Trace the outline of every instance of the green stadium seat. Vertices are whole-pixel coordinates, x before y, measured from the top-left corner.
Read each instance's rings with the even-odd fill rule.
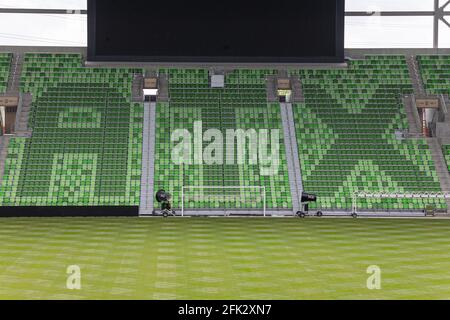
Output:
[[[445,94],[450,95],[450,55],[421,55],[417,57],[419,65],[423,83],[426,90],[428,94]]]
[[[133,74],[143,72],[138,69],[110,68],[85,68],[81,66],[82,56],[78,54],[30,54],[25,54],[21,85],[21,92],[31,92],[33,97],[29,125],[32,130],[31,138],[14,137],[11,140],[6,161],[3,183],[0,189],[0,206],[139,206],[141,168],[143,104],[131,102],[131,89]]]
[[[25,54],[20,90],[31,93],[33,98],[29,121],[32,138],[14,137],[10,142],[0,194],[0,206],[64,206],[139,205],[142,147],[143,105],[131,101],[132,78],[142,69],[116,68],[84,68],[81,54]],[[440,186],[426,141],[422,139],[396,140],[395,131],[409,128],[400,96],[413,93],[405,56],[368,56],[364,59],[351,61],[348,69],[312,69],[290,70],[290,74],[301,77],[305,102],[293,106],[302,178],[305,191],[317,194],[319,201],[309,207],[321,209],[350,209],[354,192],[439,192]],[[267,209],[293,209],[283,140],[280,149],[281,162],[279,172],[271,176],[260,176],[260,166],[248,163],[248,153],[246,164],[200,165],[175,165],[170,158],[174,144],[169,137],[175,129],[192,129],[195,121],[203,121],[203,131],[214,128],[224,132],[228,129],[278,129],[283,134],[279,104],[267,103],[265,76],[276,74],[274,70],[237,70],[226,73],[226,88],[210,88],[208,69],[184,69],[167,68],[158,70],[160,74],[167,74],[169,81],[169,102],[158,102],[156,116],[155,189],[163,188],[172,193],[175,208],[181,207],[181,187],[265,187]],[[430,93],[448,93],[450,56],[419,56],[425,88]],[[186,202],[185,209],[223,209],[262,208],[243,189],[236,191],[234,199],[205,198]],[[445,209],[446,205],[442,200],[409,199],[359,199],[358,207],[364,209],[382,209],[421,210],[429,203]],[[6,88],[12,54],[0,54],[0,92]],[[212,192],[217,196],[222,192],[218,189]],[[449,157],[447,145],[443,151]]]
[[[155,166],[155,189],[163,188],[173,194],[174,207],[181,208],[181,194],[183,186],[218,187],[266,187],[266,204],[268,209],[292,209],[292,203],[283,142],[281,140],[281,163],[278,174],[271,176],[260,176],[260,166],[248,164],[248,154],[244,165],[198,165],[176,165],[172,163],[170,150],[175,146],[170,140],[171,132],[176,129],[189,129],[192,133],[194,121],[202,121],[204,131],[212,128],[224,131],[228,129],[280,129],[282,137],[280,108],[278,104],[267,104],[265,81],[266,75],[275,73],[271,70],[238,70],[227,74],[225,88],[209,88],[208,69],[160,69],[158,72],[168,74],[170,103],[157,103]],[[255,203],[250,194],[256,190],[248,189],[236,189],[235,198],[221,201],[214,199],[198,199],[184,204],[186,209],[207,209],[214,208],[237,209],[262,209],[262,203]],[[207,190],[218,195],[223,192],[223,190]]]
[[[10,71],[12,58],[12,54],[10,53],[0,53],[0,94],[5,93],[7,89],[7,87]]]
[[[396,140],[395,131],[408,128],[407,118],[401,100],[401,95],[413,93],[405,56],[367,56],[366,59],[351,61],[348,70],[337,69],[291,70],[291,74],[301,76],[305,101],[294,105],[294,113],[304,189],[308,192],[317,194],[318,202],[311,205],[310,208],[351,210],[353,195],[357,192],[415,193],[440,191],[440,185],[426,141],[421,139]],[[443,200],[403,199],[358,199],[358,208],[374,210],[376,209],[423,210],[428,203],[434,203],[440,208],[445,208],[446,204]]]

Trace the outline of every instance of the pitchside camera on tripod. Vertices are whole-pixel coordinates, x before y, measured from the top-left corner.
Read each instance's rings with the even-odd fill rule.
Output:
[[[308,215],[309,215],[309,202],[315,202],[317,201],[317,197],[316,195],[303,192],[302,191],[301,202],[301,210],[296,213],[299,217],[303,218]],[[318,211],[317,213],[316,211],[316,216],[320,217],[324,214],[320,211]]]
[[[170,216],[174,216],[176,213],[172,208],[171,200],[172,198],[171,194],[162,189],[156,193],[156,198],[157,202],[161,204],[161,214],[165,217]]]

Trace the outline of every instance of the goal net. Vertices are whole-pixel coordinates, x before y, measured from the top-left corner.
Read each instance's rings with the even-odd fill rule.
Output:
[[[447,210],[447,199],[450,199],[450,193],[385,193],[381,192],[377,193],[370,193],[360,192],[353,195],[352,204],[352,213],[371,212],[403,211],[418,212],[424,212],[428,210]]]
[[[203,210],[220,211],[235,210],[245,213],[266,215],[266,190],[264,186],[183,186],[181,200],[182,208],[182,215],[184,215],[188,212],[194,212],[197,210]]]

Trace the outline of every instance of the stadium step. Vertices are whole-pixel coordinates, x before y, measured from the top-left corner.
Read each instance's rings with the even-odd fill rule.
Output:
[[[277,86],[277,76],[273,75],[271,75],[266,78],[266,83],[267,101],[270,102],[278,102],[279,98],[278,99]]]
[[[7,135],[5,136],[0,136],[0,185],[1,185],[3,178],[4,171],[5,161],[7,157],[8,151],[8,147],[11,136]]]
[[[281,103],[280,106],[281,117],[284,133],[284,139],[288,172],[294,213],[300,210],[300,199],[303,189],[300,165],[298,149],[297,148],[297,140],[295,132],[295,126],[292,105],[287,103]]]
[[[142,159],[141,187],[140,194],[140,198],[139,215],[151,215],[154,207],[154,182],[155,160],[155,150],[156,128],[156,103],[151,103],[145,102],[144,105],[143,130]]]
[[[159,77],[159,84],[158,93],[158,101],[161,102],[165,102],[169,101],[169,82],[168,78],[166,74],[160,74]]]
[[[420,137],[422,136],[419,115],[417,109],[414,104],[414,96],[412,95],[407,95],[403,97],[403,104],[405,108],[407,118],[409,126],[409,135],[412,137]]]
[[[303,92],[301,79],[298,77],[291,77],[292,89],[292,101],[298,103],[303,103],[305,102],[305,98]]]
[[[138,74],[134,76],[132,84],[132,101],[135,102],[141,102],[144,100],[143,93],[143,85],[144,79],[142,74]]]
[[[450,177],[447,163],[442,151],[442,147],[439,142],[438,138],[426,138],[427,142],[429,146],[430,150],[435,166],[437,175],[439,179],[441,187],[442,192],[450,192]],[[450,199],[447,199],[447,207],[448,205],[447,213],[450,214]]]
[[[23,60],[23,56],[20,55],[15,53],[13,56],[7,88],[7,94],[16,95],[19,93],[20,81],[20,79],[22,71]]]
[[[16,123],[15,122],[16,133],[19,132],[28,132],[30,131],[29,126],[29,119],[31,110],[32,98],[31,94],[27,93],[23,93],[21,94],[20,95],[20,100],[19,105],[17,110]]]
[[[450,100],[449,95],[445,94],[442,96],[444,97],[443,101],[444,101],[446,111],[447,111],[445,115],[445,122],[446,122],[450,123]]]
[[[407,57],[406,62],[407,60],[408,69],[413,86],[415,96],[416,95],[424,95],[426,94],[420,73],[420,69],[416,57],[411,55]]]

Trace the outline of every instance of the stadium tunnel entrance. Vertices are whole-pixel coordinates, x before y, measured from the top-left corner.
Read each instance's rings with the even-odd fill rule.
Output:
[[[0,135],[14,134],[15,128],[16,117],[19,101],[19,97],[6,96],[4,97],[0,97]]]

